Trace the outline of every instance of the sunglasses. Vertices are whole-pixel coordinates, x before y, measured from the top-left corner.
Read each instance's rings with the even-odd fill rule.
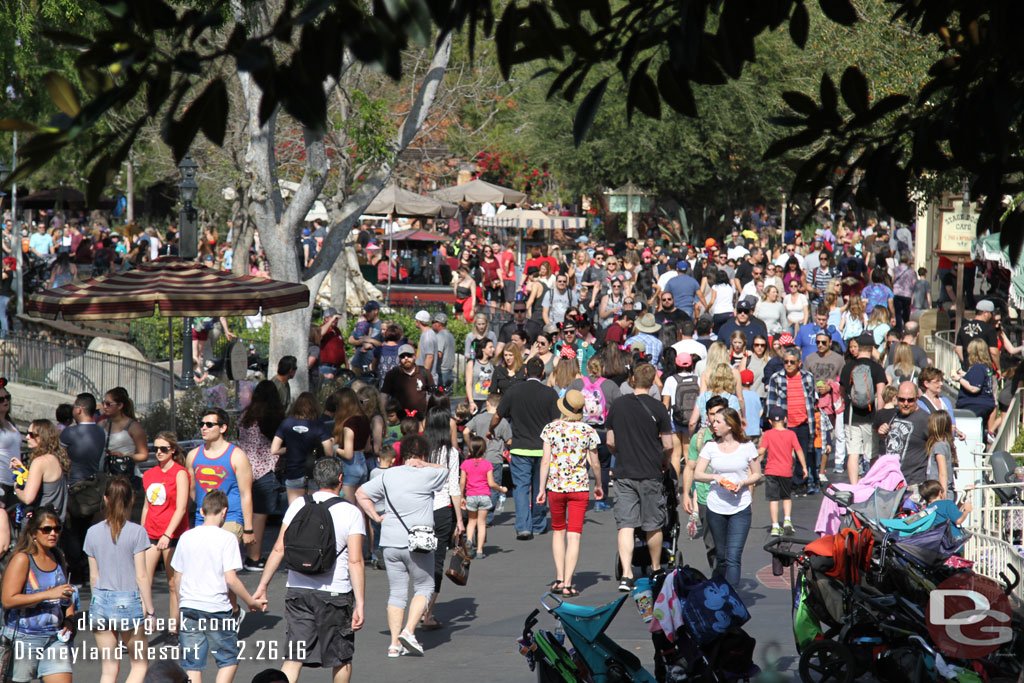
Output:
[[[62,531],[62,525],[46,525],[39,527],[38,531],[44,534],[59,533]]]
[[[897,398],[897,402],[902,403],[913,403],[917,401],[917,399],[915,398]]]
[[[200,424],[202,427],[209,428],[214,428],[219,426],[221,425],[217,422],[201,421]]]
[[[765,343],[755,342],[752,346],[756,348],[757,347],[766,347],[766,345]]]
[[[798,361],[794,360],[785,360],[783,365],[799,365]]]
[[[10,401],[11,397],[11,395],[7,394],[9,395],[0,396],[0,403]]]
[[[817,340],[816,344],[817,343],[819,345],[825,345],[829,343],[829,341],[827,340]]]
[[[116,405],[119,403],[105,400],[101,402],[103,406],[108,407]]]
[[[36,439],[40,435],[36,432],[29,431],[26,433],[26,437]]]
[[[515,313],[526,313],[526,309],[524,308],[514,308],[513,311]]]
[[[167,453],[172,452],[173,449],[169,446],[157,446],[156,445],[155,450],[160,453]]]
[[[399,358],[401,359],[414,357],[414,354],[406,353],[402,354],[400,354]]]

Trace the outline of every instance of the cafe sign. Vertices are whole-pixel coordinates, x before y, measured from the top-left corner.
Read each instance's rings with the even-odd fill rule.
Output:
[[[967,256],[971,255],[972,242],[977,238],[977,231],[978,213],[971,207],[964,208],[961,203],[954,203],[952,210],[939,210],[939,226],[936,252],[946,256]]]

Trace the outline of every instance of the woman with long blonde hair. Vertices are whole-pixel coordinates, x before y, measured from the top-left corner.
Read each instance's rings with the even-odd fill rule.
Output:
[[[11,459],[10,467],[14,473],[24,467],[29,471],[24,488],[15,488],[15,494],[20,501],[30,506],[42,506],[49,505],[58,511],[62,522],[67,518],[69,458],[59,439],[59,434],[52,422],[45,419],[38,419],[30,424],[27,434],[27,444],[31,450],[26,464],[16,457]]]
[[[910,345],[899,341],[895,346],[893,353],[893,362],[884,369],[890,382],[897,385],[905,381],[916,382],[919,370],[914,363],[912,351]]]
[[[718,362],[710,367],[705,373],[708,377],[707,389],[700,393],[692,411],[689,421],[690,435],[695,434],[699,426],[707,426],[706,404],[712,396],[722,396],[728,400],[729,406],[739,411],[742,405],[739,396],[736,392],[735,370],[726,362]]]
[[[967,345],[967,362],[968,368],[967,372],[960,371],[955,375],[960,387],[955,408],[968,409],[987,423],[986,441],[991,440],[1003,419],[996,408],[995,395],[995,374],[986,340],[976,337]]]
[[[867,323],[867,319],[865,311],[865,304],[863,300],[859,295],[851,294],[844,310],[841,316],[839,328],[844,340],[848,340],[860,336],[865,330]]]
[[[509,343],[504,346],[501,353],[501,358],[494,371],[490,393],[502,394],[514,383],[525,379],[525,374],[523,370],[524,362],[520,348],[517,344]]]
[[[564,346],[560,352],[560,357],[557,363],[549,381],[549,385],[557,391],[560,399],[568,391],[570,383],[581,376],[579,365],[576,357],[575,350],[568,346]]]
[[[709,382],[711,373],[717,364],[724,364],[731,367],[731,358],[728,345],[721,341],[714,341],[708,349],[708,355],[705,364],[705,368],[700,378],[700,387],[701,391],[705,391],[709,390]],[[740,374],[739,370],[733,369],[734,381],[733,387],[730,391],[736,395],[742,397]]]

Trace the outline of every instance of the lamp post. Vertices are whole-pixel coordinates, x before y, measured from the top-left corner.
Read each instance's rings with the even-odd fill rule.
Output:
[[[627,224],[626,233],[626,238],[636,238],[636,232],[633,219],[633,212],[649,212],[650,202],[649,197],[651,193],[635,186],[631,181],[622,187],[608,191],[604,194],[609,197],[609,211],[615,213],[626,213]]]
[[[178,185],[180,199],[182,204],[179,213],[179,256],[186,260],[194,260],[197,256],[197,245],[196,212],[193,205],[198,191],[196,176],[198,165],[187,153],[179,164],[181,179]],[[194,384],[192,342],[192,317],[185,317],[184,323],[182,373],[180,384],[183,388],[191,388]]]

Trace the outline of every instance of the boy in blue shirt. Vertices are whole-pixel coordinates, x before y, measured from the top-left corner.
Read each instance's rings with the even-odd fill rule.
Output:
[[[973,508],[969,500],[964,502],[962,509],[956,505],[954,501],[942,497],[942,488],[938,480],[927,480],[919,486],[919,494],[924,500],[928,509],[936,510],[936,525],[949,520],[952,524],[951,528],[953,537],[963,536],[964,533],[960,527]]]
[[[744,416],[746,420],[745,435],[752,440],[757,440],[761,433],[761,424],[763,409],[761,398],[751,387],[754,381],[754,373],[750,370],[742,370],[740,374],[744,406]]]

